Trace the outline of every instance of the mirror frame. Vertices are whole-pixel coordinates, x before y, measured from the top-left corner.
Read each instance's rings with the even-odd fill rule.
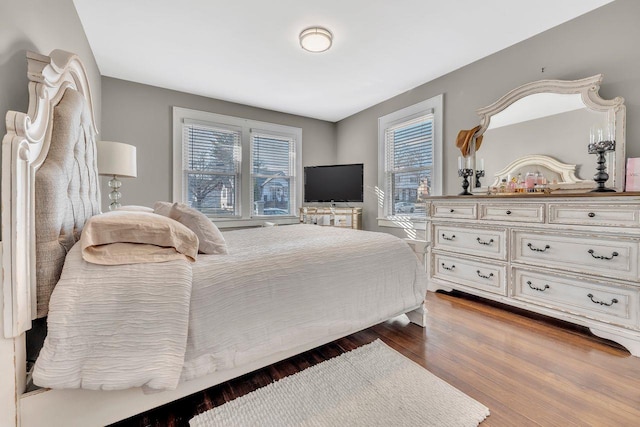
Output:
[[[542,80],[528,83],[512,90],[488,106],[478,109],[477,113],[480,117],[480,129],[474,134],[473,155],[475,160],[476,151],[475,146],[475,138],[481,136],[488,129],[492,116],[498,114],[515,102],[529,95],[541,93],[572,94],[580,94],[585,107],[593,111],[607,113],[609,120],[613,120],[615,127],[615,134],[616,148],[613,155],[607,158],[607,170],[609,177],[606,186],[620,192],[624,191],[626,151],[626,110],[623,97],[619,96],[609,100],[603,99],[599,94],[600,85],[603,79],[603,73],[577,80]],[[585,140],[584,148],[586,151],[589,140]]]

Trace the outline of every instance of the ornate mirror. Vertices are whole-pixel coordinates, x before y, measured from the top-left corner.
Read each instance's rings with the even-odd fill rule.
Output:
[[[620,191],[624,191],[625,153],[625,111],[624,100],[621,96],[610,100],[602,99],[598,93],[603,74],[575,81],[544,80],[526,84],[511,91],[491,105],[477,110],[481,118],[480,127],[474,137],[483,136],[483,143],[474,150],[476,170],[484,170],[481,187],[475,191],[486,191],[487,186],[495,186],[504,178],[509,179],[517,174],[536,173],[545,176],[553,190],[580,192],[589,191],[596,187],[595,177],[597,156],[588,152],[588,145],[594,138],[599,141],[615,138],[615,151],[606,152],[606,170],[609,175],[606,187]]]

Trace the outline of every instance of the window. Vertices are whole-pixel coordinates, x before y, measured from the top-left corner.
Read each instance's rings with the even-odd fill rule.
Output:
[[[407,217],[418,221],[426,218],[424,199],[429,196],[442,194],[442,170],[441,166],[442,138],[442,94],[435,97],[385,116],[379,119],[379,201],[379,218]]]
[[[282,223],[297,222],[296,214],[301,202],[302,175],[301,148],[301,129],[297,128],[175,107],[173,117],[174,133],[174,153],[173,198],[199,210],[217,221],[218,226],[226,227],[261,224],[266,217],[271,221]]]
[[[237,129],[227,129],[213,125],[195,124],[185,120],[183,126],[183,194],[182,201],[213,218],[234,216],[238,215],[237,205],[241,168],[241,131]]]
[[[291,196],[291,190],[295,188],[295,166],[293,161],[295,157],[295,140],[290,137],[252,131],[251,136],[252,176],[251,181],[254,211],[255,215],[292,215]]]

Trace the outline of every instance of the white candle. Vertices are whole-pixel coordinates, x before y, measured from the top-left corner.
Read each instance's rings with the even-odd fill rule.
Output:
[[[466,163],[465,167],[466,169],[470,169],[472,168],[472,164],[471,157],[466,157]]]
[[[461,156],[458,156],[458,170],[461,170],[463,167],[463,161]]]
[[[482,157],[479,161],[478,166],[478,170],[484,170],[484,160]]]

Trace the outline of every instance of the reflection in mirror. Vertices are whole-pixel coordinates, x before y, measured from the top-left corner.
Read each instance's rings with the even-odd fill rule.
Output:
[[[479,110],[483,125],[477,135],[485,136],[481,148],[475,153],[476,165],[484,164],[485,173],[481,187],[474,190],[485,192],[488,186],[499,186],[504,177],[508,182],[519,174],[524,177],[528,172],[544,176],[553,190],[589,191],[596,186],[593,178],[596,172],[596,156],[588,153],[587,147],[595,128],[607,135],[609,128],[617,138],[616,152],[608,153],[607,162],[610,178],[608,184],[621,191],[624,172],[624,107],[622,97],[610,101],[602,100],[597,93],[602,75],[573,82],[549,81],[534,82],[516,89],[505,96],[492,105]],[[545,166],[546,160],[539,164],[531,160],[540,156],[562,164],[575,165],[573,179],[565,181],[562,176]],[[501,175],[511,163],[522,165],[519,169],[510,171],[510,176]]]
[[[607,113],[586,110],[579,94],[550,94],[546,93],[532,95],[521,99],[493,117],[489,126],[484,135],[486,145],[478,152],[478,156],[485,159],[485,175],[488,179],[497,178],[496,173],[512,162],[528,154],[546,155],[560,162],[576,165],[575,173],[578,179],[591,181],[596,171],[595,157],[588,154],[587,148],[591,127],[606,126]],[[529,172],[537,172],[545,174],[550,183],[560,177],[553,176],[535,165],[530,165],[518,171],[524,175]],[[583,188],[594,188],[595,182],[586,183]],[[495,179],[487,184],[497,185]]]

